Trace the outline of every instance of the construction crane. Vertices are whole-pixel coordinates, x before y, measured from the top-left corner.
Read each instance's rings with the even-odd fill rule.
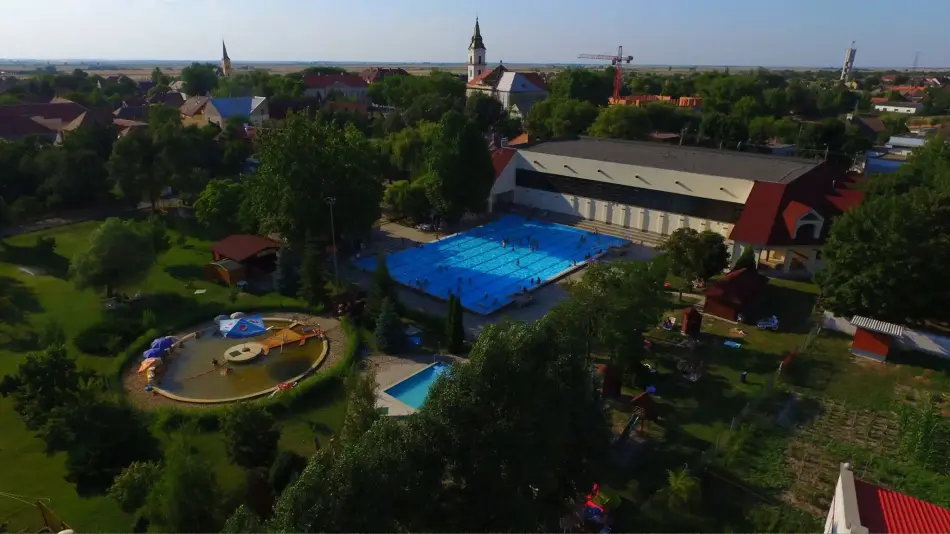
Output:
[[[622,46],[618,46],[618,53],[614,56],[602,54],[579,54],[578,59],[586,59],[609,60],[615,68],[615,77],[613,91],[613,97],[614,101],[619,100],[621,87],[623,82],[622,71],[622,65],[624,62],[629,64],[633,59],[633,55],[624,56]]]

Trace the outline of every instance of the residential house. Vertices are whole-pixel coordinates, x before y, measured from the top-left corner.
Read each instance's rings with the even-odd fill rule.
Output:
[[[882,103],[877,103],[873,104],[874,109],[881,112],[885,112],[907,114],[916,114],[921,112],[924,106],[920,103],[908,102],[886,102]]]
[[[532,106],[548,97],[549,93],[548,86],[537,73],[529,72],[516,72],[510,71],[502,65],[484,72],[468,82],[466,92],[468,96],[478,93],[484,94],[497,100],[515,116],[525,117]]]
[[[701,109],[703,99],[699,96],[686,96],[675,98],[664,95],[631,95],[621,97],[615,100],[612,96],[609,99],[609,105],[625,105],[637,107],[643,107],[653,102],[663,102],[672,104],[678,107],[697,110]]]
[[[950,534],[950,510],[922,500],[867,482],[856,477],[850,464],[846,463],[840,466],[839,477],[823,531],[826,534],[870,534],[911,533]]]
[[[360,73],[360,77],[368,84],[378,82],[387,77],[394,76],[406,76],[410,75],[404,68],[397,68],[372,67],[364,70]]]
[[[201,127],[207,124],[208,120],[204,112],[210,98],[201,96],[195,96],[187,99],[179,109],[179,112],[184,126],[189,126],[193,125]]]
[[[98,88],[102,89],[108,86],[117,84],[126,81],[130,82],[135,83],[132,79],[127,76],[123,74],[109,76],[98,81],[97,84]]]
[[[226,125],[227,120],[233,118],[245,118],[249,124],[259,127],[270,119],[267,98],[265,97],[234,97],[230,98],[210,98],[205,107],[204,113],[209,123],[215,124],[223,129]]]
[[[113,112],[113,114],[116,119],[131,120],[148,120],[148,105],[124,105]]]
[[[119,137],[123,137],[134,131],[148,128],[147,122],[115,118],[113,122],[119,131]]]
[[[154,87],[156,84],[150,80],[146,80],[144,81],[139,81],[137,84],[139,91],[143,94],[145,94]]]
[[[286,118],[288,114],[295,113],[308,112],[312,117],[319,110],[323,103],[319,97],[301,97],[297,98],[277,97],[272,97],[268,99],[269,113],[271,120],[282,120]]]
[[[361,76],[347,74],[309,74],[304,77],[303,82],[305,88],[303,94],[309,97],[318,97],[325,100],[332,95],[339,95],[346,99],[369,105],[370,101],[367,92],[369,85]]]
[[[7,105],[0,106],[0,138],[9,139],[17,139],[30,135],[39,135],[53,139],[67,126],[89,110],[74,102],[57,98],[54,102],[38,104],[39,103]]]
[[[863,137],[875,143],[880,135],[886,131],[886,126],[880,118],[868,116],[857,116],[853,114],[847,114],[846,121],[850,124],[856,125],[861,133]]]
[[[157,104],[172,108],[180,108],[185,102],[185,98],[181,93],[173,92],[169,92],[165,93],[154,95],[148,99],[148,104]]]

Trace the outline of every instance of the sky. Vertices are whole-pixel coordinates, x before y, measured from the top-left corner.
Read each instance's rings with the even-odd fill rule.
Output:
[[[578,53],[602,54],[615,53],[619,44],[641,65],[719,65],[839,67],[852,40],[857,42],[856,67],[911,67],[918,51],[920,67],[950,67],[950,35],[945,28],[950,16],[950,1],[937,0],[761,0],[171,0],[0,0],[0,57],[42,59],[177,60],[220,60],[222,37],[234,62],[253,61],[464,62],[476,15],[480,20],[489,63],[576,63]]]

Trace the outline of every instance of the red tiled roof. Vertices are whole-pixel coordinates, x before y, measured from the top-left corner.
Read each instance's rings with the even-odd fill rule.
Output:
[[[753,269],[740,268],[725,275],[710,285],[705,292],[707,298],[714,299],[720,302],[729,303],[736,305],[740,305],[755,298],[768,283],[768,279]]]
[[[259,253],[269,249],[275,249],[280,247],[279,243],[264,237],[254,235],[236,234],[228,237],[214,244],[211,248],[213,252],[222,257],[239,262],[243,262]]]
[[[811,211],[810,207],[800,202],[794,200],[789,202],[783,211],[783,218],[789,233],[795,232],[794,231],[796,224],[801,217]]]
[[[854,483],[860,522],[870,533],[935,534],[950,534],[950,510],[938,506],[895,491],[889,490],[855,478]]]
[[[30,135],[49,135],[56,132],[29,117],[17,116],[0,118],[0,139],[16,139]]]
[[[872,97],[870,100],[871,104],[882,104],[887,102],[890,100],[886,97]]]
[[[497,180],[501,175],[511,160],[517,152],[517,149],[507,148],[500,148],[493,150],[491,156],[493,165],[495,172],[495,179]]]
[[[309,74],[304,77],[303,82],[306,88],[317,89],[327,88],[337,83],[349,87],[367,87],[368,83],[364,79],[357,75],[343,74],[329,74],[325,75],[317,74]]]
[[[38,104],[26,104],[4,105],[0,106],[0,119],[6,119],[13,116],[28,117],[40,117],[44,119],[55,119],[61,121],[65,124],[73,121],[86,110],[86,108],[72,101],[59,101],[55,102]]]
[[[368,114],[369,112],[367,106],[355,102],[345,101],[329,100],[324,105],[329,108],[335,109],[341,111],[346,111],[355,113]]]
[[[538,73],[534,72],[526,72],[521,74],[534,85],[540,89],[544,90],[548,90],[548,86],[546,82],[542,76]]]
[[[507,70],[504,66],[500,65],[494,69],[491,69],[484,72],[481,75],[477,76],[467,83],[470,86],[479,85],[486,81],[489,77],[495,74],[496,76],[507,71]]]
[[[527,133],[524,133],[514,138],[509,141],[509,146],[515,146],[529,143],[529,137]]]
[[[768,242],[775,224],[776,216],[779,212],[785,190],[785,184],[755,181],[745,204],[743,210],[730,235],[731,240],[757,244],[764,244]]]

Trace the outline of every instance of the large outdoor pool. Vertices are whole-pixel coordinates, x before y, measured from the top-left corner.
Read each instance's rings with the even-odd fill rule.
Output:
[[[387,257],[388,270],[396,281],[441,299],[447,299],[450,294],[460,295],[463,307],[477,313],[489,314],[509,304],[520,294],[530,292],[605,253],[611,247],[627,245],[627,240],[553,223],[527,219],[519,216],[509,215],[489,224],[392,254]],[[364,258],[356,262],[357,266],[369,271],[375,270],[377,258]]]
[[[418,410],[423,404],[433,383],[442,374],[448,371],[450,366],[444,363],[439,362],[429,366],[417,373],[387,388],[384,392],[389,395],[414,409]]]

